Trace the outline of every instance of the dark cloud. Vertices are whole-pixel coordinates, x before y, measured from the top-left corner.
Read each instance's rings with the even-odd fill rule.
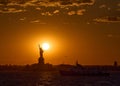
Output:
[[[95,1],[93,0],[0,0],[0,13],[14,13],[21,12],[25,12],[25,10],[28,10],[28,7],[34,7],[34,10],[38,10],[38,11],[42,10],[41,7],[47,8],[48,7],[59,8],[63,8],[70,7],[68,8],[73,7],[79,7],[85,5],[93,5]],[[47,12],[42,13],[44,12],[40,13],[43,15],[48,15],[50,16],[54,14],[55,12],[52,14],[50,13],[52,12],[45,11]],[[75,14],[81,15],[81,13],[83,12],[79,11]],[[55,9],[58,10],[60,9]],[[73,11],[75,11],[74,9]]]

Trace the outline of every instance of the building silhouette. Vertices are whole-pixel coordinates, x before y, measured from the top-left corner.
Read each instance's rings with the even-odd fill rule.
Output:
[[[40,57],[38,59],[38,64],[42,65],[46,64],[44,62],[43,52],[44,52],[40,45],[39,46],[39,51]]]

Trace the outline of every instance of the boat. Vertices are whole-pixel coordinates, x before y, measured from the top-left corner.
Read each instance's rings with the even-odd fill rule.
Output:
[[[88,69],[77,63],[76,66],[75,66],[72,68],[68,70],[59,70],[60,74],[64,76],[108,76],[111,74],[109,72],[101,70],[95,69]]]
[[[85,70],[77,71],[65,70],[61,70],[59,71],[61,75],[68,76],[109,76],[110,74],[108,72],[98,71]]]

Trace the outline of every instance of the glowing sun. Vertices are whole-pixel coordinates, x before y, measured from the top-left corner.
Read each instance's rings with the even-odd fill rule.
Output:
[[[43,43],[42,46],[43,50],[48,50],[50,46],[49,47],[49,43]]]

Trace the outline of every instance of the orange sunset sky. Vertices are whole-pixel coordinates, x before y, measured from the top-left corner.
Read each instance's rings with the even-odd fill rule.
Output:
[[[87,65],[112,65],[114,61],[118,61],[119,64],[120,62],[120,0],[0,0],[0,64],[15,64],[20,65],[37,63],[39,61],[37,61],[39,57],[39,50],[38,45],[43,43],[45,42],[49,43],[50,47],[49,49],[44,52],[45,63],[58,64],[64,63],[69,64],[74,64],[78,60],[80,64]]]

